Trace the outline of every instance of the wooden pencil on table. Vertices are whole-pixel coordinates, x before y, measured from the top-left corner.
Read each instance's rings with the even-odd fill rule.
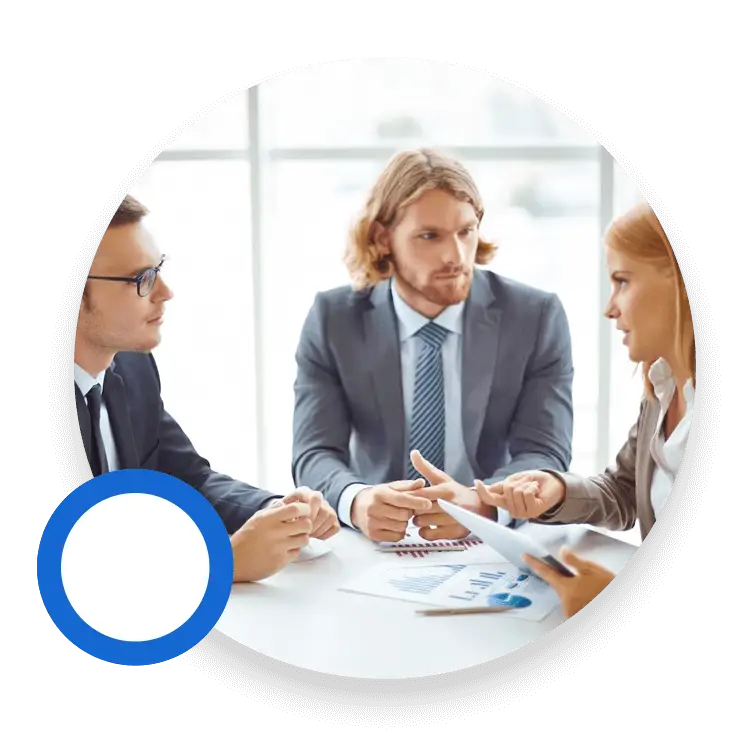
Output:
[[[446,608],[422,610],[417,610],[415,613],[430,616],[454,615],[469,614],[474,614],[509,611],[514,609],[514,607],[508,606],[484,606],[482,607],[471,607],[450,609]]]
[[[440,552],[461,551],[466,549],[465,545],[461,544],[457,544],[449,546],[430,547],[425,545],[418,545],[410,545],[387,547],[380,547],[375,549],[379,552],[387,553],[410,552],[422,552],[426,553],[435,552]]]

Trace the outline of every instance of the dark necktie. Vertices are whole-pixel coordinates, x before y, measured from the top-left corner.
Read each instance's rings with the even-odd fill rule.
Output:
[[[102,392],[101,387],[97,382],[89,391],[86,397],[87,404],[91,420],[91,429],[93,441],[94,466],[92,466],[92,472],[94,476],[107,473],[109,469],[100,426],[100,421],[102,398]]]

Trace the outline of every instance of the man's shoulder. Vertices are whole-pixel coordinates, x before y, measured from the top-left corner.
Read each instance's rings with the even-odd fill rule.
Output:
[[[112,371],[121,377],[125,382],[130,384],[136,381],[143,383],[152,381],[159,385],[157,368],[153,357],[150,353],[132,352],[120,352],[115,357],[113,362]]]
[[[370,299],[374,288],[368,288],[360,290],[356,290],[350,285],[344,285],[320,291],[316,294],[313,306],[316,308],[332,312],[338,312],[338,311],[362,309],[370,306]]]
[[[526,308],[530,306],[536,308],[544,306],[552,300],[558,298],[556,294],[502,275],[490,270],[483,269],[477,272],[478,276],[482,278],[492,291],[496,299],[504,306],[519,308]]]

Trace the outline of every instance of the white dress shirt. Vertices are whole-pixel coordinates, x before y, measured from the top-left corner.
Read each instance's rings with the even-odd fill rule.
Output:
[[[110,471],[114,471],[119,469],[119,462],[115,443],[107,410],[106,405],[102,399],[100,414],[100,428],[108,466]],[[101,372],[96,376],[92,376],[78,365],[74,363],[74,379],[76,384],[84,397],[86,398],[90,390],[94,385],[99,384],[103,392],[105,372]]]
[[[442,346],[444,395],[445,403],[445,427],[444,470],[460,483],[473,487],[474,477],[465,449],[462,424],[461,367],[461,344],[464,302],[446,308],[434,320],[425,317],[406,304],[397,291],[395,283],[391,283],[392,297],[398,320],[406,442],[410,433],[417,358],[421,341],[417,335],[418,331],[430,322],[438,324],[449,332]],[[371,485],[361,484],[351,484],[343,491],[339,501],[338,512],[340,520],[351,527],[351,505],[358,492]]]
[[[686,406],[685,414],[665,442],[663,428],[667,411],[675,395],[677,385],[670,366],[664,359],[659,359],[650,368],[648,376],[654,387],[654,393],[660,405],[660,411],[655,431],[650,443],[651,454],[656,464],[653,475],[651,489],[651,501],[655,518],[659,514],[670,493],[685,451],[691,425],[694,400],[694,388],[690,379],[684,384],[683,390]]]

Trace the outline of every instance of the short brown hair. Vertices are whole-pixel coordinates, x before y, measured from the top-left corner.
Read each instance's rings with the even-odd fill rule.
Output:
[[[148,209],[131,195],[126,195],[110,221],[109,226],[111,228],[137,223],[148,214]]]
[[[442,190],[472,205],[480,223],[485,209],[479,192],[472,178],[464,166],[455,159],[434,150],[425,148],[398,153],[388,163],[370,192],[363,210],[350,231],[349,240],[344,259],[355,289],[370,287],[391,276],[394,269],[392,259],[381,256],[373,241],[373,229],[376,222],[386,227],[392,226],[397,219],[400,211],[414,202],[425,192],[432,189]],[[496,251],[496,246],[480,238],[475,263],[482,265],[489,264]]]
[[[148,215],[148,209],[131,195],[126,195],[122,200],[103,231],[99,232],[96,237],[96,246],[93,252],[89,254],[89,269],[94,261],[94,256],[100,245],[105,232],[111,227],[123,227],[132,224],[137,224],[143,217]]]

